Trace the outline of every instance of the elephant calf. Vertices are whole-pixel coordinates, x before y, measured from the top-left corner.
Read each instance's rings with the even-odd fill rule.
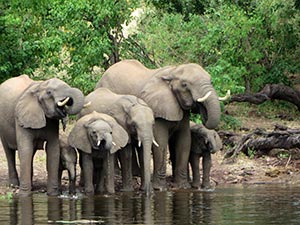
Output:
[[[61,180],[63,171],[66,170],[68,171],[69,185],[69,194],[74,195],[76,192],[75,188],[76,182],[76,173],[77,155],[77,151],[68,144],[67,137],[66,135],[60,135],[59,143],[60,149],[60,157],[59,174],[58,179],[59,177],[59,185],[61,185]]]
[[[68,142],[70,146],[78,150],[80,158],[80,164],[84,185],[84,190],[87,195],[92,195],[96,192],[101,192],[106,191],[109,193],[115,193],[114,182],[114,154],[128,143],[128,134],[111,116],[93,111],[93,112],[86,115],[77,120],[75,125],[71,131],[68,138]]]
[[[191,137],[191,149],[190,153],[189,162],[191,166],[193,175],[192,187],[199,189],[200,187],[203,189],[211,189],[210,182],[211,157],[211,155],[222,148],[222,143],[221,139],[216,131],[208,129],[201,124],[196,124],[192,122],[190,123]],[[202,179],[202,183],[200,186],[200,177],[199,160],[201,156],[202,158],[203,174]]]

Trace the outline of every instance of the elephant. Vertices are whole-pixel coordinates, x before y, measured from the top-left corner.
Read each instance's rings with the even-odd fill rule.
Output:
[[[189,160],[192,170],[193,178],[192,183],[192,187],[198,189],[211,190],[210,180],[211,160],[211,154],[214,154],[222,148],[222,141],[220,137],[216,131],[208,129],[201,124],[197,124],[190,121],[191,139],[191,148],[190,153]],[[202,184],[200,184],[200,177],[199,160],[202,156],[202,167],[203,169]]]
[[[180,188],[190,188],[186,169],[188,164],[191,141],[191,137],[189,124],[191,111],[195,113],[200,113],[205,127],[212,129],[216,128],[219,123],[221,112],[219,100],[225,100],[225,97],[219,98],[211,82],[211,77],[200,65],[192,63],[175,66],[167,66],[162,68],[152,69],[147,68],[137,60],[123,60],[113,65],[106,70],[96,85],[96,89],[104,87],[109,89],[117,94],[128,94],[136,96],[144,100],[154,113],[155,119],[154,136],[159,146],[153,146],[154,169],[153,180],[153,188],[159,190],[166,190],[166,178],[167,148],[175,152],[176,160],[177,161],[174,176],[173,184],[175,189]]]
[[[156,143],[153,135],[154,117],[153,112],[143,100],[131,95],[118,95],[105,88],[98,88],[85,97],[85,105],[91,104],[90,105],[82,109],[78,117],[88,114],[92,111],[109,114],[111,116],[126,130],[129,136],[129,142],[122,151],[118,153],[120,158],[122,177],[123,191],[133,191],[132,178],[132,154],[133,152],[132,145],[139,149],[138,152],[142,170],[142,183],[141,187],[147,195],[152,192],[151,175],[151,169],[150,165],[152,157],[151,154],[152,143]]]
[[[80,162],[83,173],[84,183],[84,188],[86,195],[94,195],[95,193],[106,191],[111,194],[115,193],[114,180],[114,154],[128,143],[129,138],[127,133],[123,127],[117,123],[115,119],[106,114],[100,113],[94,111],[79,118],[70,133],[68,138],[68,142],[70,146],[78,150],[80,154]],[[96,188],[93,187],[95,183]]]
[[[77,155],[77,151],[68,144],[68,139],[67,135],[60,134],[59,137],[60,156],[59,173],[58,177],[59,179],[59,185],[61,184],[61,180],[63,171],[66,170],[68,171],[69,185],[69,194],[71,195],[75,195],[76,191],[76,173]]]
[[[84,102],[84,95],[79,89],[71,87],[63,81],[57,78],[54,78],[43,81],[34,81],[26,75],[19,75],[21,76],[11,78],[7,80],[0,85],[0,136],[5,152],[8,164],[9,184],[16,187],[20,184],[19,196],[28,196],[31,194],[32,182],[32,169],[33,157],[36,149],[40,148],[46,140],[47,166],[48,175],[47,186],[47,195],[59,195],[58,184],[58,173],[60,156],[59,141],[59,121],[61,120],[65,128],[67,116],[79,113],[83,106]],[[15,155],[17,149],[20,161],[20,181],[17,173]]]

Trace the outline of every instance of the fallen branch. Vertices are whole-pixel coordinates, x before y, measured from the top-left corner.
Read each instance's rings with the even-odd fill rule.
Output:
[[[298,110],[300,110],[300,93],[292,88],[291,87],[280,84],[267,84],[260,92],[253,94],[243,94],[233,95],[230,100],[230,102],[249,102],[253,104],[260,104],[268,100],[272,100],[275,99],[287,101],[297,106]]]
[[[285,149],[300,148],[300,129],[290,129],[286,127],[280,125],[276,125],[274,131],[268,133],[266,130],[258,128],[252,132],[241,137],[239,141],[235,144],[233,148],[226,152],[224,158],[233,158],[237,156],[241,152],[248,154],[249,149],[266,153],[275,148]]]

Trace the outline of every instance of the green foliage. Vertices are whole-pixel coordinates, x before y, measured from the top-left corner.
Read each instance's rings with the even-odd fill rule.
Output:
[[[98,1],[76,0],[65,1],[59,0],[43,1],[39,2],[27,0],[27,1],[15,0],[9,3],[2,1],[0,3],[0,23],[1,27],[0,40],[0,65],[1,81],[9,77],[18,75],[26,72],[35,78],[40,78],[41,75],[50,76],[52,71],[59,72],[65,71],[69,75],[62,77],[72,84],[89,91],[93,89],[94,82],[92,72],[94,66],[100,66],[106,68],[109,64],[107,57],[119,51],[117,46],[114,43],[121,31],[123,23],[130,18],[130,14],[140,1],[135,0],[129,1],[125,0],[117,1],[106,0]],[[33,72],[38,68],[43,71],[33,76]],[[113,30],[116,34],[112,36]]]
[[[12,76],[26,73],[37,79],[53,76],[60,77],[71,84],[83,89],[85,93],[91,91],[99,77],[93,73],[93,67],[98,66],[105,69],[113,63],[123,58],[134,58],[138,59],[148,66],[153,67],[192,62],[202,65],[212,76],[212,80],[219,94],[224,95],[228,88],[233,94],[248,91],[258,91],[267,83],[280,83],[289,84],[286,74],[297,74],[300,70],[299,58],[300,48],[300,15],[299,4],[293,0],[250,0],[246,1],[220,0],[207,1],[179,0],[164,1],[152,0],[141,1],[135,0],[122,0],[118,1],[104,0],[99,1],[75,0],[66,1],[58,0],[41,1],[33,0],[0,1],[0,82]],[[131,13],[138,7],[142,7],[145,12],[137,22],[137,32],[125,38],[122,33],[122,24],[130,22]]]
[[[194,0],[148,0],[148,2],[153,4],[157,9],[162,10],[168,13],[176,13],[181,14],[187,19],[189,18],[190,14],[203,14],[206,8],[209,4],[209,1],[205,0],[206,1]]]
[[[219,127],[222,130],[238,130],[242,125],[241,121],[234,117],[230,115],[228,115],[222,114],[221,117],[221,121]]]
[[[255,156],[257,152],[256,151],[254,148],[248,148],[247,150],[247,154],[250,159],[253,159]]]
[[[13,192],[7,192],[6,195],[2,195],[1,194],[0,199],[9,201],[9,203],[12,199],[14,195]]]

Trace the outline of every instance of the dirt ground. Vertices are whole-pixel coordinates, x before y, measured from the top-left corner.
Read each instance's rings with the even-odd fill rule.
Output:
[[[223,184],[251,184],[274,183],[296,184],[300,182],[300,157],[280,157],[273,152],[281,151],[277,149],[272,151],[270,155],[264,155],[260,157],[256,157],[250,158],[242,154],[239,155],[236,160],[224,160],[224,155],[226,150],[224,146],[223,150],[218,152],[212,156],[211,182],[215,186]],[[255,108],[249,111],[242,116],[237,116],[236,114],[237,109],[233,106],[226,109],[227,113],[236,116],[242,123],[242,127],[247,129],[242,129],[235,132],[247,133],[258,127],[267,129],[268,130],[273,130],[275,124],[282,124],[294,128],[300,128],[300,121],[299,116],[295,116],[291,119],[290,117],[282,118],[268,118],[263,115],[257,115]],[[47,175],[46,166],[46,155],[44,151],[40,149],[35,156],[34,161],[33,191],[37,192],[45,192],[46,190]],[[13,189],[7,186],[8,180],[7,163],[1,143],[0,144],[0,194],[5,194],[13,192],[17,192],[17,189]],[[66,172],[64,171],[62,183],[64,189],[66,189],[68,181]],[[171,166],[168,164],[168,174],[171,175]],[[19,161],[17,161],[17,167],[19,170]],[[78,173],[80,170],[78,165],[78,167]],[[77,178],[79,182],[79,175]],[[116,182],[119,184],[119,180]]]

